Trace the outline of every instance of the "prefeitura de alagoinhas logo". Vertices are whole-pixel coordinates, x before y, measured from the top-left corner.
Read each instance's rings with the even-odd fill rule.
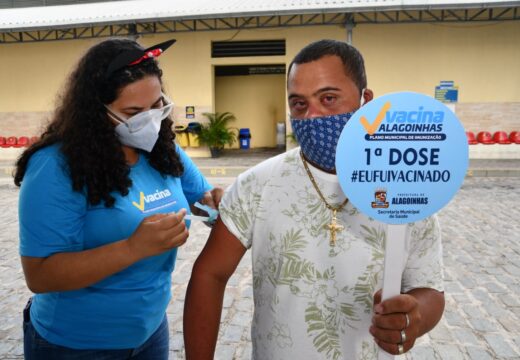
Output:
[[[389,203],[387,201],[387,190],[383,188],[379,188],[375,190],[374,195],[374,200],[371,204],[372,209],[373,208],[387,208],[389,207]]]

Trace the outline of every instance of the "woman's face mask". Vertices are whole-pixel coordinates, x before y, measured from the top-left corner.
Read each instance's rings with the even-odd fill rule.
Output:
[[[159,109],[151,109],[147,111],[141,112],[125,120],[112,111],[109,107],[105,105],[108,110],[108,114],[111,118],[119,123],[114,130],[122,144],[135,148],[141,149],[146,151],[151,152],[158,138],[162,121],[170,114],[173,108],[173,103],[170,103]]]
[[[305,156],[309,160],[323,169],[330,172],[335,171],[335,165],[336,149],[339,138],[344,127],[355,112],[350,112],[335,115],[323,116],[305,119],[299,119],[291,118],[291,126]],[[360,102],[360,108],[364,103],[364,89],[363,89]]]

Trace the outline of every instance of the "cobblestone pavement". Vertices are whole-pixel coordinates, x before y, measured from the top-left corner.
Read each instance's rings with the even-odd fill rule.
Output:
[[[446,281],[446,309],[443,319],[431,333],[418,340],[413,350],[402,358],[411,359],[520,359],[520,224],[520,207],[518,200],[520,177],[495,178],[489,177],[470,177],[450,204],[439,213],[443,234]],[[30,294],[25,285],[18,255],[17,190],[11,186],[0,185],[0,196],[2,200],[0,243],[0,359],[23,359],[21,324],[21,310]],[[249,251],[239,266],[238,270],[230,280],[226,292],[216,359],[251,359],[250,325],[252,313],[251,261]],[[204,244],[210,230],[201,224],[193,224],[189,241],[180,252],[172,283],[173,298],[168,309],[171,337],[171,359],[184,359],[182,332],[182,317],[183,301],[193,262]],[[212,178],[213,182],[222,186],[228,185],[233,178]]]

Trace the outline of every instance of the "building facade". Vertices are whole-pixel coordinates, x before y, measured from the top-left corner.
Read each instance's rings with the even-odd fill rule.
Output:
[[[277,123],[288,123],[286,100],[286,70],[292,58],[304,46],[312,41],[327,38],[352,42],[364,55],[369,86],[377,96],[396,91],[414,91],[433,96],[440,81],[452,81],[458,89],[458,99],[453,108],[468,131],[520,130],[520,10],[518,2],[499,2],[491,9],[477,4],[426,10],[397,8],[352,9],[346,6],[342,9],[295,9],[287,14],[267,9],[246,14],[240,9],[224,13],[204,14],[194,0],[189,16],[185,14],[176,18],[171,15],[155,20],[132,18],[86,24],[84,20],[76,19],[65,25],[52,18],[54,25],[29,24],[27,11],[55,9],[65,11],[86,9],[97,5],[91,4],[0,10],[0,73],[0,136],[38,135],[48,120],[67,76],[81,55],[91,46],[111,36],[133,36],[145,47],[172,38],[178,41],[159,62],[164,71],[165,88],[175,103],[175,119],[179,126],[195,121],[204,122],[203,112],[233,112],[237,118],[234,127],[251,129],[251,147],[274,147],[277,143],[276,135]],[[18,24],[12,19],[17,13],[21,20]],[[125,1],[112,2],[121,6]],[[378,0],[365,3],[383,3]]]

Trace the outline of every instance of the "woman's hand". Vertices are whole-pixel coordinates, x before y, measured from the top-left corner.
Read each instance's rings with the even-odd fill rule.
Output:
[[[218,210],[218,207],[224,192],[223,188],[218,187],[216,187],[210,191],[205,192],[203,196],[199,201],[201,204],[206,205],[214,209]],[[194,215],[199,215],[204,216],[204,212],[199,209],[195,208],[192,211]]]
[[[198,202],[201,204],[213,209],[218,210],[218,207],[224,192],[222,188],[217,187],[209,191],[205,192],[202,198]],[[204,222],[207,226],[212,227],[216,220],[218,213],[214,215],[204,210],[199,208],[199,205],[194,204],[190,206],[191,211],[193,215],[206,217],[209,216],[210,218],[209,222]]]
[[[177,213],[165,214],[155,214],[144,219],[136,230],[128,239],[128,243],[130,250],[137,258],[142,259],[151,256],[157,255],[176,247],[183,245],[187,240],[189,233],[184,221],[184,217],[187,210],[183,209]]]

